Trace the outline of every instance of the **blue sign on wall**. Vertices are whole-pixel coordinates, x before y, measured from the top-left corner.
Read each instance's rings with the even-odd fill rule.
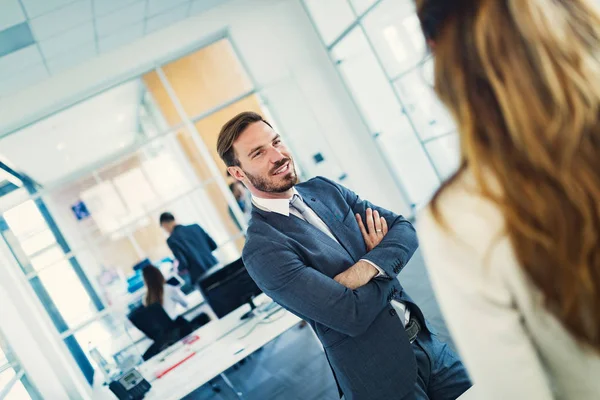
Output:
[[[83,201],[79,201],[79,202],[75,204],[71,207],[74,214],[78,221],[80,221],[90,217],[90,213],[85,204]]]

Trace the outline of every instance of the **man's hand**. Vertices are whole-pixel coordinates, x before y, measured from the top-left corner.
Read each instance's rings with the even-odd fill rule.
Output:
[[[373,212],[372,208],[367,208],[366,213],[366,221],[367,228],[366,230],[361,217],[359,213],[355,215],[358,224],[367,248],[367,252],[369,252],[379,244],[388,232],[388,226],[385,218],[381,217],[380,216],[377,210]]]
[[[350,268],[334,277],[334,280],[346,287],[352,290],[354,290],[365,285],[371,281],[380,272],[375,267],[366,261],[360,260]]]

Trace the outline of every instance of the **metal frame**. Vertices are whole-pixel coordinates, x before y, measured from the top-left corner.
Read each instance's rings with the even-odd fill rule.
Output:
[[[370,6],[363,13],[358,14],[355,8],[350,0],[346,0],[348,5],[355,15],[355,19],[330,45],[324,41],[319,29],[312,16],[309,8],[305,0],[301,2],[314,28],[318,33],[322,43],[326,50],[332,63],[335,65],[336,61],[332,56],[332,52],[335,46],[339,44],[350,32],[357,28],[361,30],[373,54],[392,89],[393,93],[402,109],[410,125],[412,130],[418,141],[439,182],[443,182],[443,176],[436,165],[426,145],[440,138],[453,134],[454,131],[426,139],[422,139],[416,126],[410,115],[404,111],[406,108],[404,101],[395,88],[394,83],[408,73],[422,66],[429,58],[421,60],[408,70],[401,73],[394,77],[390,77],[363,23],[364,18],[377,8],[385,1],[390,0],[378,0]],[[376,143],[381,155],[392,175],[398,187],[406,199],[409,205],[413,204],[412,200],[407,191],[404,187],[400,178],[389,160],[387,155],[383,152],[377,139],[378,134],[373,132],[372,137]],[[345,88],[357,108],[365,126],[369,127],[368,123],[356,101],[354,95],[350,89],[346,79],[336,65],[336,71],[344,83]]]

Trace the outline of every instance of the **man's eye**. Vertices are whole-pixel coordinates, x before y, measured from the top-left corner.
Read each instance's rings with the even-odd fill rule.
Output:
[[[274,143],[274,145],[278,145],[281,144],[281,140],[275,140]]]

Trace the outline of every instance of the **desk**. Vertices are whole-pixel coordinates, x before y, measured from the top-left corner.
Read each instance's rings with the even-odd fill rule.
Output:
[[[212,322],[195,331],[192,335],[199,335],[199,340],[187,346],[181,342],[167,349],[141,365],[139,369],[142,374],[152,385],[152,389],[147,394],[144,400],[160,400],[179,399],[194,391],[267,344],[300,322],[299,318],[285,310],[280,309],[269,317],[263,320],[260,316],[243,321],[239,318],[249,310],[249,305],[244,305],[221,319]],[[109,399],[114,400],[112,393],[104,386],[94,391],[94,399],[101,400]],[[170,372],[157,380],[155,374],[166,369],[194,352],[196,354]],[[271,301],[265,294],[256,298],[256,304],[263,304]]]
[[[269,317],[261,320],[259,316],[242,322],[239,317],[249,310],[249,305],[244,305],[221,319],[211,322],[192,333],[200,338],[196,342],[186,345],[181,342],[160,353],[140,366],[139,370],[152,385],[152,389],[147,394],[144,400],[174,400],[183,398],[247,357],[296,325],[301,320],[285,310],[280,309]],[[95,388],[93,399],[98,400],[111,400],[115,399],[106,386]],[[156,374],[167,369],[193,352],[197,353],[160,379],[155,378]],[[472,389],[460,396],[459,400],[479,400]],[[268,296],[262,295],[255,300],[258,305],[270,302]]]

